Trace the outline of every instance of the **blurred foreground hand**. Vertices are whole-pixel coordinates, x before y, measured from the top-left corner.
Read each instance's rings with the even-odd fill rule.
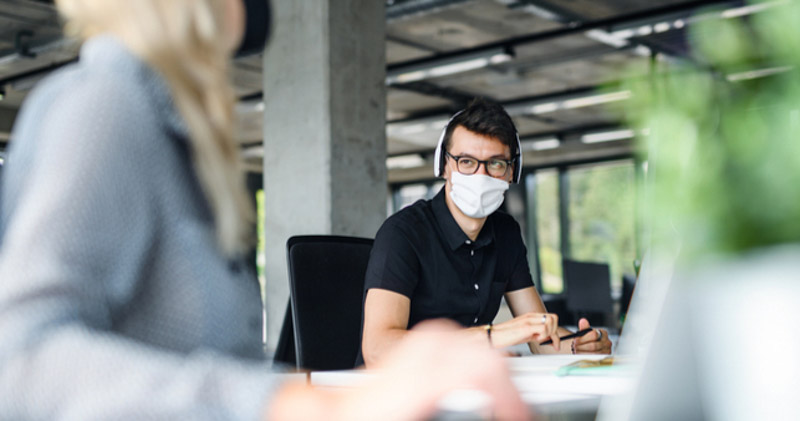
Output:
[[[461,334],[457,325],[446,321],[429,321],[418,325],[374,368],[375,377],[359,387],[333,391],[316,389],[304,384],[287,385],[273,400],[268,420],[302,420],[317,419],[340,420],[421,420],[432,416],[439,409],[439,403],[449,392],[468,390],[484,392],[489,407],[475,415],[500,420],[529,420],[529,413],[518,392],[511,382],[509,371],[501,354],[484,344],[478,344]]]

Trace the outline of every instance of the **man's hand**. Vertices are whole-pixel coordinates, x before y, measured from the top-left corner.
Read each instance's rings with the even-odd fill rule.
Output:
[[[611,354],[612,343],[608,337],[608,334],[606,330],[597,328],[583,336],[575,339],[573,344],[575,352],[576,353]],[[578,330],[582,330],[590,327],[588,320],[584,318],[580,318],[578,326]]]
[[[553,346],[556,350],[560,350],[560,340],[558,334],[558,315],[547,313],[536,313],[532,312],[521,315],[503,323],[493,326],[492,331],[492,342],[495,347],[500,348],[524,343],[535,342],[540,343],[550,339],[553,341]]]

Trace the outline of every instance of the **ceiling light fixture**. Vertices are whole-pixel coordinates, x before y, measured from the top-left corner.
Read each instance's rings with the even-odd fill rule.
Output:
[[[720,17],[727,19],[735,18],[757,13],[779,5],[789,4],[789,0],[778,0],[780,1],[767,2],[755,4],[734,8],[728,9],[720,13]]]
[[[561,106],[559,102],[548,102],[531,106],[529,110],[531,114],[543,114],[560,110]]]
[[[390,135],[409,135],[421,133],[429,130],[429,123],[412,123],[414,124],[391,126],[389,126],[390,130]]]
[[[406,155],[401,155],[389,157],[386,160],[386,165],[388,169],[397,169],[416,168],[421,167],[426,165],[426,161],[418,154],[410,154]]]
[[[626,39],[631,37],[629,36],[625,37],[621,36],[616,33],[610,33],[604,30],[596,29],[585,32],[585,35],[589,38],[607,45],[611,46],[615,48],[621,48],[626,46],[630,43]]]
[[[649,24],[647,23],[632,27],[605,30],[597,29],[588,31],[585,33],[587,37],[613,47],[617,48],[626,47],[629,43],[629,39],[635,37],[644,37],[669,31],[675,29],[681,29],[686,26],[687,20],[681,18],[673,21],[663,21]],[[740,17],[760,12],[776,6],[789,3],[789,0],[775,0],[777,1],[767,2],[739,7],[728,9],[718,13],[720,15],[708,14],[702,15],[691,19],[692,21],[713,18],[716,16],[727,19]]]
[[[669,31],[671,27],[670,23],[666,22],[659,22],[653,26],[655,34],[656,33],[661,33]]]
[[[561,143],[559,139],[555,137],[550,137],[546,138],[543,138],[523,140],[521,143],[522,151],[539,151],[555,149],[560,147]]]
[[[396,138],[400,139],[427,147],[434,147],[437,136],[427,136],[423,139],[416,135],[428,132],[433,133],[440,133],[449,120],[449,116],[441,115],[440,115],[405,121],[391,122],[386,125],[386,134],[388,138]]]
[[[634,53],[642,57],[651,57],[652,55],[652,51],[650,48],[643,45],[637,45],[633,50]]]
[[[636,34],[635,33],[632,29],[622,29],[620,30],[616,30],[610,34],[616,38],[627,39],[632,37]]]
[[[235,107],[236,113],[241,115],[245,114],[258,113],[263,113],[264,109],[264,104],[263,100],[256,101],[250,100],[241,100],[236,103]]]
[[[264,149],[263,145],[257,145],[255,146],[251,146],[243,148],[240,153],[242,159],[264,159]]]
[[[539,115],[550,113],[560,110],[571,109],[593,106],[617,101],[628,100],[631,96],[631,92],[627,90],[613,92],[599,93],[595,91],[589,94],[573,94],[561,96],[562,99],[547,99],[527,101],[506,106],[505,109],[510,116]]]
[[[590,133],[585,134],[581,137],[581,141],[587,144],[604,142],[618,140],[629,139],[634,137],[635,133],[632,129],[622,129],[620,130],[616,130],[600,132]]]
[[[391,85],[407,83],[433,78],[461,73],[507,62],[513,58],[513,51],[509,48],[498,48],[463,56],[447,58],[436,62],[427,62],[423,64],[409,65],[391,70],[387,73],[386,84]]]
[[[631,95],[631,92],[627,90],[621,91],[594,95],[573,99],[563,101],[562,108],[567,109],[573,109],[597,105],[630,99]]]
[[[612,102],[627,100],[631,97],[631,92],[627,90],[612,92],[598,93],[566,94],[557,99],[541,99],[522,102],[505,106],[506,112],[513,117],[529,115],[541,115],[562,110],[579,108],[600,105]],[[428,132],[439,133],[449,121],[449,116],[442,115],[433,116],[410,120],[391,122],[386,125],[386,133],[388,138],[400,138],[404,140],[425,146],[436,146],[428,144],[433,142],[436,138],[426,139],[416,139],[417,135]]]
[[[754,70],[748,71],[732,74],[727,75],[726,78],[729,82],[736,82],[755,79],[782,73],[794,70],[794,66],[780,66],[778,67],[774,67]]]

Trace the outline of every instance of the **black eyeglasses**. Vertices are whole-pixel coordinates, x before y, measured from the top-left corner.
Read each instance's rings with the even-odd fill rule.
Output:
[[[467,156],[455,156],[446,151],[445,152],[446,155],[456,161],[457,169],[460,173],[467,175],[475,174],[478,170],[481,164],[483,164],[486,171],[490,176],[498,178],[504,177],[506,174],[513,161],[499,158],[491,158],[487,160],[479,160],[473,157]]]

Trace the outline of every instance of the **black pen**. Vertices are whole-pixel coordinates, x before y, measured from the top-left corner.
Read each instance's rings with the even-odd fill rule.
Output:
[[[587,328],[577,332],[567,335],[560,337],[560,340],[565,340],[583,336],[588,333],[595,329],[591,328]],[[552,340],[548,338],[548,340],[540,344],[541,345],[548,345],[552,344]]]

